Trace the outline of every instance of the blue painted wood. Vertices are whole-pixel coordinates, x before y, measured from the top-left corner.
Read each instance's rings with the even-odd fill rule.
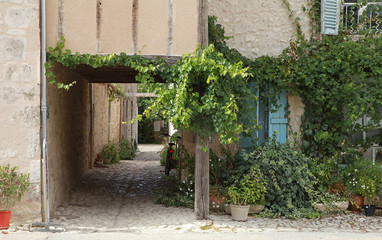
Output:
[[[269,137],[273,136],[274,132],[277,132],[277,141],[281,143],[285,143],[287,140],[287,128],[288,120],[286,116],[285,108],[287,104],[287,100],[286,95],[288,94],[284,91],[280,96],[279,98],[278,105],[282,105],[275,111],[277,112],[270,111],[269,114]]]
[[[240,149],[241,148],[246,148],[244,149],[252,148],[254,144],[253,139],[254,141],[253,137],[243,137],[241,134],[239,144]],[[254,102],[250,102],[247,104],[251,104],[255,106],[256,107],[256,111],[247,113],[247,117],[254,118],[256,118],[256,120],[259,113],[259,105],[258,101]],[[257,96],[259,96],[258,91],[256,90],[255,83],[253,82],[249,82],[248,87],[249,87],[254,91],[252,92],[256,91],[256,97]],[[258,136],[258,134],[253,128],[252,135],[254,136]]]

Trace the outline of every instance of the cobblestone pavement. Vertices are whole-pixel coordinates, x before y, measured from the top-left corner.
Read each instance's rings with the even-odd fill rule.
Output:
[[[182,232],[244,232],[248,231],[259,232],[267,231],[276,232],[294,231],[301,232],[367,232],[382,233],[382,217],[367,217],[363,215],[347,214],[342,214],[316,220],[307,219],[291,220],[284,218],[273,219],[250,217],[247,222],[235,222],[231,220],[229,215],[211,215],[211,219],[206,221],[196,221],[192,209],[171,207],[167,208],[162,205],[155,204],[157,193],[165,188],[165,181],[161,178],[163,168],[159,164],[159,157],[157,152],[161,149],[162,145],[145,145],[140,147],[141,151],[134,160],[124,160],[119,164],[111,165],[107,168],[94,168],[86,175],[80,184],[74,191],[70,199],[52,213],[52,223],[62,223],[67,231],[104,232],[112,231],[143,232],[169,231]]]

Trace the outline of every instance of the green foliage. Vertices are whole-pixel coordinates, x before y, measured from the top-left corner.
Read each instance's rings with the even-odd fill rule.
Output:
[[[108,88],[109,102],[111,102],[121,98],[124,99],[126,98],[126,96],[121,84],[116,83],[114,84],[108,84]]]
[[[167,207],[171,206],[180,207],[194,208],[194,181],[190,180],[186,181],[182,181],[167,179],[169,186],[165,192],[159,194],[159,196],[157,202],[159,204],[163,204]]]
[[[134,143],[133,143],[126,139],[122,139],[120,142],[119,147],[119,155],[120,159],[127,160],[131,160],[135,157],[136,153],[136,149],[135,148]]]
[[[352,145],[351,138],[353,134],[358,134],[378,128],[382,119],[382,115],[380,111],[382,104],[381,94],[382,74],[382,66],[378,63],[382,61],[382,40],[380,36],[371,36],[363,38],[357,41],[353,41],[347,37],[341,36],[324,36],[322,40],[314,40],[293,42],[289,48],[284,51],[280,58],[283,65],[282,74],[278,80],[288,82],[289,92],[302,98],[305,107],[305,111],[302,121],[302,149],[307,155],[316,157],[330,156],[336,152],[342,151]],[[361,118],[366,113],[370,119],[366,125],[362,125],[356,121]],[[368,143],[362,143],[365,147],[375,140],[370,138]]]
[[[255,164],[259,164],[261,170],[268,185],[266,199],[266,205],[268,209],[266,212],[267,215],[278,216],[285,216],[291,218],[295,218],[309,216],[313,211],[311,203],[314,198],[314,187],[315,179],[309,168],[308,162],[311,160],[302,154],[290,148],[289,144],[279,144],[273,139],[271,142],[261,146],[249,154],[243,153],[244,160]]]
[[[27,190],[30,185],[29,174],[24,174],[19,172],[18,167],[12,167],[8,164],[6,165],[0,165],[0,211],[10,211],[17,201],[20,201],[21,198]]]
[[[221,145],[221,150],[223,157],[219,157],[212,149],[209,150],[210,156],[210,185],[212,186],[216,186],[221,194],[224,194],[222,187],[225,186],[225,182],[232,176],[232,170],[235,159],[232,153],[229,149],[222,146]]]
[[[103,159],[111,159],[111,162],[109,163],[118,163],[120,162],[119,151],[119,144],[118,144],[114,142],[109,142],[109,143],[104,145],[102,150],[101,155]]]
[[[107,67],[116,67],[125,66],[138,71],[138,75],[136,76],[136,80],[142,82],[153,81],[153,76],[158,75],[166,74],[170,71],[169,67],[165,61],[161,59],[151,60],[138,55],[128,55],[125,53],[117,54],[113,53],[101,56],[100,55],[80,54],[79,52],[73,53],[69,49],[65,49],[65,39],[63,35],[54,48],[50,47],[47,56],[47,61],[45,65],[46,71],[46,76],[50,84],[55,85],[59,88],[62,88],[68,90],[76,83],[75,81],[69,84],[66,84],[56,81],[56,77],[52,68],[55,63],[63,64],[62,65],[71,69],[75,69],[78,65],[82,64],[90,66],[94,68]]]
[[[241,178],[228,188],[228,196],[230,197],[229,201],[235,205],[258,204],[264,204],[265,200],[265,194],[267,191],[266,186],[267,184],[262,175],[259,168],[255,165],[250,169],[249,173],[241,177]]]
[[[344,181],[345,186],[347,191],[354,195],[364,196],[370,198],[372,198],[375,194],[380,195],[382,194],[382,169],[378,166],[374,165],[369,161],[365,159],[358,159],[347,165],[349,166],[340,173]]]

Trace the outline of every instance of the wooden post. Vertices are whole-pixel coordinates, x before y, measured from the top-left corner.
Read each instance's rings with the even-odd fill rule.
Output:
[[[195,204],[194,209],[197,219],[209,219],[209,160],[208,139],[201,139],[197,134],[196,139],[196,150],[195,155],[196,159],[195,166]],[[204,147],[208,148],[206,152],[202,152],[203,148]]]
[[[195,204],[194,209],[197,219],[209,219],[209,162],[208,139],[201,139],[197,134],[196,138],[195,165]],[[198,42],[203,47],[208,45],[208,0],[198,0]],[[207,148],[206,152],[202,151],[203,147]]]

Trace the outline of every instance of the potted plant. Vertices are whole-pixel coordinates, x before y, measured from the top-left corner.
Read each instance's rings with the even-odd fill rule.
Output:
[[[8,164],[9,165],[0,165],[0,195],[1,193],[0,200],[0,229],[8,229],[9,227],[10,218],[11,214],[11,210],[16,203],[16,202],[20,201],[21,198],[27,190],[30,184],[29,178],[29,174],[21,174],[17,167],[12,167]]]
[[[241,179],[232,185],[228,189],[228,194],[231,202],[230,206],[230,210],[233,220],[242,221],[246,221],[249,212],[250,206],[251,203],[253,206],[253,211],[259,212],[263,210],[263,206],[259,207],[258,205],[264,205],[265,201],[266,186],[266,182],[263,178],[259,168],[257,166],[253,166],[250,170],[248,174],[244,175]]]
[[[352,200],[350,200],[350,208],[353,213],[360,213],[362,207],[364,203],[365,197],[372,198],[377,192],[380,187],[381,179],[381,169],[374,166],[367,160],[361,160],[357,160],[351,163],[342,173],[343,178],[346,189],[352,196]]]
[[[101,154],[103,161],[103,163],[107,164],[112,163],[117,163],[120,161],[119,154],[119,147],[116,143],[110,142],[108,144],[104,145],[102,150]]]

